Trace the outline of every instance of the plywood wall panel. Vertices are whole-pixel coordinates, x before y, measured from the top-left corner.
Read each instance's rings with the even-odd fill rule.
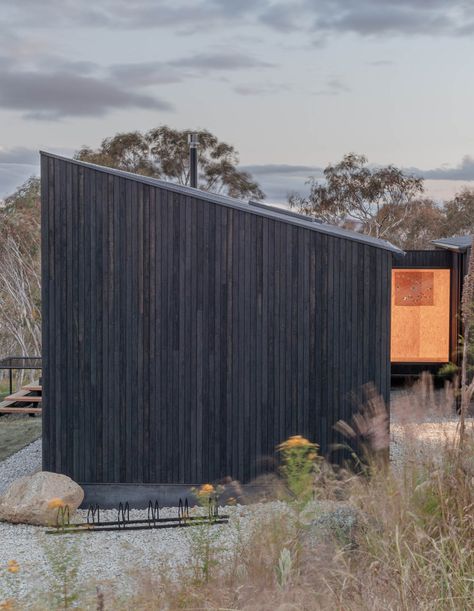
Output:
[[[450,299],[451,271],[447,269],[426,269],[415,268],[399,270],[394,269],[392,273],[392,307],[391,358],[392,362],[438,362],[443,363],[449,361],[450,325]]]

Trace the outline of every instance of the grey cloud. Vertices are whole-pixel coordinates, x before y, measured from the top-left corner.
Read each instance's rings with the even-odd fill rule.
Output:
[[[299,18],[304,8],[301,2],[294,2],[292,3],[288,3],[268,6],[259,16],[259,21],[263,24],[282,33],[290,32],[301,29],[302,26]]]
[[[2,84],[0,91],[0,108],[22,111],[27,118],[54,120],[69,116],[90,116],[99,117],[114,109],[135,108],[152,109],[166,111],[171,110],[171,106],[166,102],[152,96],[129,91],[112,82],[103,79],[71,74],[67,72],[10,71],[2,69],[0,73],[0,80]]]
[[[426,179],[435,180],[459,180],[474,181],[474,158],[468,155],[463,157],[461,163],[454,167],[442,167],[430,170],[421,170],[415,168],[411,170],[412,172],[422,176]]]
[[[243,24],[261,23],[274,30],[281,33],[297,30],[310,33],[319,44],[331,33],[348,32],[365,36],[437,34],[468,36],[474,31],[474,3],[467,0],[361,0],[298,0],[291,2],[264,0],[257,2],[250,0],[141,0],[133,3],[128,0],[97,0],[93,3],[73,0],[22,0],[11,5],[3,21],[7,27],[71,27],[141,29],[173,28],[175,32],[188,32],[211,31],[218,26],[234,29]]]
[[[125,64],[116,64],[111,66],[109,70],[111,75],[119,80],[123,81],[130,85],[137,85],[142,86],[158,84],[167,84],[180,82],[183,78],[182,74],[175,68],[168,66],[161,62],[151,62],[141,62]]]
[[[292,30],[311,31],[316,36],[315,44],[321,45],[330,33],[353,33],[364,36],[389,35],[414,35],[425,34],[468,35],[472,33],[474,26],[474,4],[463,0],[452,0],[448,4],[443,0],[357,0],[300,0],[300,2],[271,4],[257,17],[267,26],[283,32]]]
[[[168,61],[153,61],[111,65],[109,72],[112,77],[131,85],[147,86],[148,85],[178,83],[189,77],[201,76],[205,74],[219,73],[246,69],[246,70],[272,67],[274,65],[247,54],[216,51],[202,53],[191,56],[187,56]]]
[[[38,156],[38,151],[24,147],[12,147],[14,148],[0,149],[0,164],[5,165],[5,164],[22,165],[29,165],[33,166],[38,164],[39,157]]]
[[[75,61],[48,54],[38,55],[35,62],[24,64],[20,61],[10,61],[6,55],[0,63],[0,108],[21,111],[26,118],[55,120],[68,116],[102,116],[113,109],[139,108],[165,111],[172,110],[172,106],[157,96],[143,91],[144,87],[182,82],[186,78],[216,73],[221,75],[237,70],[247,70],[272,67],[274,65],[245,53],[217,50],[165,61],[152,61],[116,64],[108,67],[89,61]]]
[[[385,34],[391,35],[444,34],[455,35],[461,33],[461,29],[466,27],[466,22],[472,22],[474,15],[473,5],[461,0],[453,0],[448,4],[442,0],[361,0],[356,3],[349,0],[328,0],[316,3],[308,0],[307,4],[308,10],[313,10],[315,31],[350,32],[366,36]]]
[[[0,163],[0,199],[12,194],[17,187],[25,182],[30,176],[38,175],[38,170],[36,166],[14,165],[10,164],[4,165]]]
[[[242,166],[242,169],[249,172],[258,179],[260,185],[266,194],[269,202],[280,203],[286,203],[290,194],[296,192],[303,194],[309,194],[308,177],[313,176],[319,178],[323,176],[323,171],[321,167],[306,165],[276,164],[263,164],[261,165],[250,165]]]
[[[285,175],[302,176],[307,177],[311,175],[322,175],[323,169],[317,166],[284,164],[258,164],[254,165],[250,165],[242,166],[242,169],[249,172],[254,175]]]
[[[282,84],[264,83],[256,83],[254,84],[238,85],[234,87],[234,91],[240,95],[246,96],[263,95],[273,95],[282,92],[287,91],[291,88],[286,85]]]
[[[253,12],[255,3],[249,0],[230,1],[226,0],[185,0],[180,2],[175,0],[141,0],[133,3],[128,0],[97,0],[93,3],[70,0],[44,0],[40,3],[34,0],[22,0],[12,6],[9,12],[9,21],[11,25],[32,27],[52,24],[56,27],[90,27],[99,28],[110,27],[146,29],[172,26],[178,29],[189,31],[197,31],[202,28],[207,29],[220,22],[242,18],[249,12]]]
[[[303,194],[309,194],[308,178],[313,177],[320,179],[324,178],[322,167],[306,165],[277,164],[243,165],[242,170],[248,171],[257,178],[269,201],[284,203],[288,200],[288,195],[295,192]],[[452,167],[444,167],[428,170],[422,170],[418,168],[404,168],[405,172],[419,176],[427,180],[466,181],[474,181],[474,157],[465,156],[459,165]],[[456,189],[460,187],[457,184]]]
[[[204,70],[234,70],[256,68],[265,68],[274,67],[273,63],[267,62],[246,54],[241,53],[223,52],[212,52],[210,53],[200,53],[170,61],[168,65],[177,67]]]
[[[38,174],[39,170],[39,156],[38,151],[23,147],[13,147],[15,148],[0,149],[0,198],[5,197],[10,194],[29,177]]]
[[[16,188],[27,180],[30,176],[38,176],[40,171],[39,164],[40,160],[39,155],[39,150],[43,147],[38,147],[38,149],[32,149],[24,147],[13,147],[15,148],[0,149],[0,198],[3,198],[13,193]],[[44,146],[51,152],[70,157],[74,154],[74,149],[66,148],[63,147],[59,148]]]

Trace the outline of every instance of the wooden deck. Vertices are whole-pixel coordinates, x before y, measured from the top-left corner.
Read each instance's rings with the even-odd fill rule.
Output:
[[[42,399],[42,386],[37,383],[32,383],[34,384],[25,385],[21,390],[6,397],[3,402],[0,403],[0,414],[42,414],[42,408],[40,407]]]

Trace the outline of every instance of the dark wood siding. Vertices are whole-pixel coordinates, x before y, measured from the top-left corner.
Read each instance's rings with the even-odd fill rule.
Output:
[[[195,197],[42,155],[44,415],[44,469],[67,474],[79,482],[198,483],[229,476],[247,482],[266,469],[274,454],[275,445],[292,434],[302,434],[320,443],[325,454],[334,440],[333,425],[339,418],[350,420],[361,386],[371,381],[388,401],[390,368],[389,355],[391,252],[361,242],[325,234],[256,213],[206,201],[206,194]]]
[[[426,268],[451,268],[453,264],[453,260],[460,255],[459,254],[446,250],[413,250],[411,251],[406,251],[406,255],[394,256],[393,263],[393,268]]]

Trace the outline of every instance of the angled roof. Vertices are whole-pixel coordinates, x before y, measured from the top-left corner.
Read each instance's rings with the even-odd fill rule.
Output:
[[[460,252],[466,251],[467,249],[471,248],[473,241],[474,236],[470,235],[465,236],[456,236],[448,238],[444,238],[432,241],[431,243],[437,247]]]
[[[362,243],[390,251],[397,254],[405,254],[402,250],[387,241],[375,238],[353,231],[344,229],[334,225],[327,224],[276,206],[267,205],[260,202],[245,201],[202,190],[112,168],[81,161],[61,156],[44,151],[40,151],[41,155],[67,162],[91,169],[164,189],[196,198],[241,210],[260,216],[266,217],[302,227],[325,234]]]

